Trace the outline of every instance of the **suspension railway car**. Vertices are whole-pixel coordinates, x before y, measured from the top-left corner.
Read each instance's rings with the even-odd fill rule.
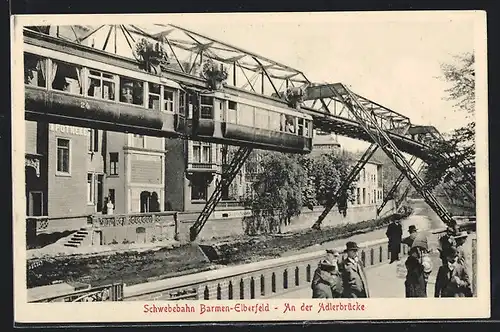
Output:
[[[264,149],[300,153],[309,153],[312,147],[312,117],[275,101],[268,102],[264,97],[255,95],[248,99],[246,93],[239,97],[236,88],[226,92],[214,92],[184,88],[175,81],[135,69],[129,68],[114,64],[126,61],[117,57],[119,61],[101,61],[93,54],[101,52],[83,45],[60,48],[25,43],[24,64],[25,102],[26,120],[44,120],[59,123],[162,137],[180,137],[203,141],[233,145],[245,145]]]

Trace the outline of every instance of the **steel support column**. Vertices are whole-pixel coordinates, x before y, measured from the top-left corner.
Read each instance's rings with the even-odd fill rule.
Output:
[[[343,192],[347,190],[350,185],[356,178],[359,174],[363,168],[373,155],[378,147],[376,143],[372,143],[355,165],[351,170],[346,178],[341,185],[333,195],[332,200],[327,205],[321,215],[319,216],[317,221],[313,224],[312,228],[317,230],[321,229],[321,224],[326,217],[337,202],[338,199]]]
[[[250,154],[253,149],[249,147],[239,147],[231,161],[227,171],[222,174],[221,178],[210,198],[204,207],[201,213],[194,224],[190,227],[190,240],[194,241],[202,229],[221,198],[223,189],[230,185]]]
[[[400,198],[396,201],[396,211],[400,207],[402,203],[406,198],[412,186],[411,184],[408,184],[405,189],[403,193]],[[422,175],[424,168],[424,163],[422,163],[419,167],[417,171],[418,176]]]
[[[389,191],[385,196],[383,201],[381,205],[377,208],[377,217],[394,194],[397,189],[405,177],[405,173],[400,173],[400,174]],[[412,156],[409,162],[412,167],[416,161],[417,158],[414,156]]]
[[[398,169],[406,176],[412,185],[424,198],[427,203],[446,225],[453,220],[451,216],[446,209],[425,186],[425,182],[420,177],[418,173],[413,169],[394,143],[389,137],[387,133],[383,130],[372,115],[365,108],[354,94],[340,83],[329,86],[335,94],[349,109],[359,124],[371,138],[386,154],[393,162]]]

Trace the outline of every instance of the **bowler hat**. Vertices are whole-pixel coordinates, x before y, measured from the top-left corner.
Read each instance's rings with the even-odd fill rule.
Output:
[[[350,241],[346,243],[346,248],[344,252],[346,252],[350,250],[358,250],[359,248],[356,242]]]
[[[412,226],[409,226],[408,230],[410,233],[416,231],[417,231],[417,229],[415,225],[410,225]]]

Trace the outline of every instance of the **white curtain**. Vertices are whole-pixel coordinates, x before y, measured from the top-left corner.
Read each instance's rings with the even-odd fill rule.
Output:
[[[56,76],[58,66],[56,62],[54,61],[52,61],[52,67],[50,78],[49,87],[52,87],[52,85]]]
[[[83,81],[82,76],[81,69],[77,67],[75,67],[76,72],[79,85],[80,89],[80,93],[83,93]]]
[[[45,59],[41,59],[37,61],[37,66],[36,70],[41,72],[44,79],[45,81],[47,77],[46,72],[47,72],[46,67],[46,61]]]

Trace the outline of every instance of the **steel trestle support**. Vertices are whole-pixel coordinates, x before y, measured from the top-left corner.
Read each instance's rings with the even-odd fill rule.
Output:
[[[408,184],[405,189],[403,193],[400,198],[396,201],[396,211],[400,207],[402,203],[406,198],[412,186],[411,184]],[[424,163],[421,163],[417,171],[417,173],[420,177],[421,176],[424,169]]]
[[[359,174],[363,168],[373,155],[377,149],[379,145],[372,143],[355,165],[341,185],[334,194],[331,202],[327,205],[322,213],[319,217],[317,221],[313,224],[312,228],[319,230],[323,221],[337,202],[338,199],[343,192],[347,190],[349,186],[355,179]]]
[[[425,182],[420,177],[418,173],[413,169],[394,143],[369,112],[365,108],[355,95],[350,91],[341,82],[333,85],[329,85],[330,88],[337,96],[350,110],[359,124],[371,138],[373,142],[379,146],[393,162],[398,169],[407,177],[413,187],[422,195],[426,202],[436,213],[445,224],[449,224],[453,220],[451,216],[445,208],[425,186]],[[375,128],[375,133],[371,131]]]
[[[382,203],[377,209],[377,216],[379,215],[394,193],[401,183],[405,177],[404,173],[400,173],[400,174],[387,194],[384,198],[383,202]],[[412,156],[410,160],[410,166],[413,166],[417,159],[415,156]]]
[[[222,193],[223,189],[230,185],[250,154],[253,149],[249,147],[245,147],[241,146],[236,152],[229,165],[227,172],[223,173],[221,178],[210,198],[204,207],[201,213],[194,224],[190,227],[190,240],[194,241],[199,234],[222,197]]]

